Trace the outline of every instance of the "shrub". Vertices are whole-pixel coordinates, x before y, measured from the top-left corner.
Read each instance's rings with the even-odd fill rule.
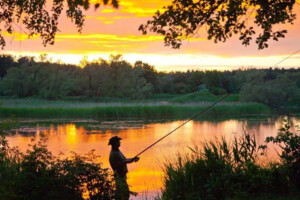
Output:
[[[297,135],[289,131],[290,127],[287,122],[285,122],[283,127],[279,129],[279,134],[275,137],[267,137],[266,140],[267,143],[271,142],[278,145],[281,149],[283,151],[279,155],[282,162],[282,168],[286,171],[290,181],[291,181],[291,187],[293,190],[298,188],[299,190],[300,186],[300,136]]]
[[[227,93],[228,92],[224,89],[219,87],[215,87],[211,86],[213,87],[209,87],[210,92],[215,95],[223,95]]]
[[[41,200],[58,199],[68,199],[77,200],[88,199],[92,200],[113,199],[115,189],[112,178],[107,169],[103,169],[100,164],[94,162],[97,156],[92,151],[86,155],[82,156],[75,154],[70,158],[63,159],[54,157],[47,149],[43,142],[41,141],[31,147],[32,148],[25,153],[21,153],[17,148],[10,148],[4,136],[0,135],[0,200],[8,200],[12,199],[25,200],[37,199]]]
[[[177,97],[174,98],[169,100],[170,102],[177,103],[197,102],[206,101],[214,101],[218,100],[218,97],[212,94],[210,91],[206,90],[202,90],[202,91],[191,93]]]

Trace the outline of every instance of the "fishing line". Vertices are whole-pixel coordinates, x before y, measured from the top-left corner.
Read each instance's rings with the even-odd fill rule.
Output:
[[[165,135],[150,145],[135,156],[134,158],[137,157],[155,145],[161,141],[165,138],[170,135],[183,126],[192,120],[196,118],[210,109],[220,102],[222,101],[231,95],[232,94],[228,94],[226,95],[210,105],[205,108],[193,116],[189,118],[184,122],[180,125]],[[239,87],[236,89],[239,90],[243,88],[243,87],[256,79],[266,72],[266,70],[262,70],[263,71],[249,80],[247,81]],[[299,49],[278,62],[272,66],[271,67],[271,68],[275,67],[300,51],[300,49]]]

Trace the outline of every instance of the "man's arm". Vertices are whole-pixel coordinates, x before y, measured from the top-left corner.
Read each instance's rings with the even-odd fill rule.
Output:
[[[132,158],[126,159],[126,163],[130,163],[139,161],[140,158],[139,157],[136,157]]]
[[[133,162],[137,162],[139,159],[139,157],[130,158],[126,158],[121,152],[119,153],[113,153],[112,156],[112,160],[113,160],[115,164],[119,165],[132,163]]]

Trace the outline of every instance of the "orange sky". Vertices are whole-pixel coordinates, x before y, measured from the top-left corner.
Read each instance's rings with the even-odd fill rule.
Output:
[[[141,1],[129,0],[120,0],[120,6],[118,10],[107,7],[102,7],[95,11],[93,8],[85,12],[87,18],[81,35],[76,31],[76,27],[66,17],[62,15],[60,21],[60,32],[57,34],[55,44],[44,47],[39,37],[28,39],[25,33],[22,29],[16,27],[17,33],[12,36],[8,35],[6,37],[7,45],[2,53],[11,53],[17,55],[39,55],[44,52],[55,61],[59,60],[68,63],[78,64],[81,59],[86,56],[91,60],[101,57],[107,60],[110,54],[123,54],[124,59],[132,63],[138,60],[141,60],[153,65],[159,70],[176,70],[199,69],[232,69],[242,67],[257,66],[272,66],[286,56],[300,48],[300,17],[296,20],[294,25],[284,25],[288,31],[285,39],[269,43],[269,48],[264,50],[257,50],[257,46],[254,43],[247,47],[242,46],[240,41],[236,38],[232,38],[225,43],[221,43],[215,44],[212,40],[207,40],[204,30],[200,30],[198,38],[194,38],[184,42],[180,50],[175,50],[168,47],[164,47],[163,37],[154,35],[143,35],[138,30],[139,25],[146,22],[153,14],[157,9],[161,9],[164,5],[168,5],[171,1],[167,0],[145,0]],[[278,66],[283,67],[291,66],[296,67],[300,67],[300,53],[299,53]],[[296,13],[300,13],[300,7],[298,4]]]

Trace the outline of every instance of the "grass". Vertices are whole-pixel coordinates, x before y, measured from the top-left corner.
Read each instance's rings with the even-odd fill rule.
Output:
[[[162,190],[161,200],[169,200],[184,199],[188,200],[205,199],[249,199],[261,200],[272,199],[276,200],[287,199],[293,200],[300,199],[300,154],[299,150],[300,142],[300,136],[289,132],[290,126],[286,124],[280,129],[277,137],[267,137],[265,141],[271,142],[281,147],[282,151],[279,155],[280,161],[276,163],[270,163],[263,166],[257,162],[261,154],[265,154],[267,146],[262,146],[258,147],[254,136],[250,134],[246,133],[240,138],[236,138],[230,143],[224,139],[221,141],[212,141],[205,143],[201,146],[195,146],[191,151],[191,155],[179,155],[176,161],[168,161],[165,165],[164,187]]]
[[[17,117],[40,117],[44,118],[55,117],[91,118],[111,118],[115,119],[126,118],[158,118],[156,117],[165,118],[177,118],[188,117],[195,114],[210,105],[211,105],[211,102],[188,103],[183,104],[177,103],[158,102],[150,103],[118,103],[120,102],[110,103],[84,102],[60,101],[54,101],[35,99],[7,99],[3,101],[0,112],[1,116],[6,117],[14,116]],[[224,102],[215,106],[207,112],[207,114],[214,115],[222,115],[253,114],[262,113],[267,114],[271,112],[271,111],[268,107],[262,104],[254,103],[240,103]]]
[[[191,93],[177,97],[171,99],[170,102],[182,103],[189,102],[209,101],[217,101],[219,98],[211,93],[207,90],[201,90],[203,91]]]
[[[155,94],[151,95],[148,99],[153,100],[170,100],[174,98],[176,98],[180,96],[181,96],[183,95],[175,94]]]

